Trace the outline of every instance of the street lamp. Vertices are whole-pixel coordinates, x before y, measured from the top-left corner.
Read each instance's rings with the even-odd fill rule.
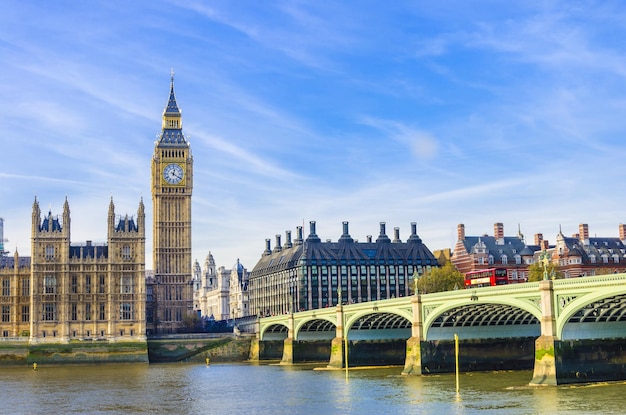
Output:
[[[345,371],[346,381],[348,378],[348,337],[347,328],[345,324],[345,316],[343,307],[341,299],[341,286],[339,285],[337,290],[338,294],[338,304],[341,308],[341,319],[342,333],[344,348],[344,357]]]

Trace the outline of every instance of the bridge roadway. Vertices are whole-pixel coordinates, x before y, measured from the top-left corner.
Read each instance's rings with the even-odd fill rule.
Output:
[[[351,349],[357,341],[372,341],[394,339],[406,339],[406,349],[404,374],[423,374],[422,350],[430,344],[452,341],[456,333],[461,343],[481,341],[487,345],[493,339],[533,338],[535,349],[534,373],[531,384],[548,385],[596,380],[626,379],[626,357],[621,350],[626,334],[626,274],[607,275],[460,290],[344,305],[263,318],[259,319],[256,346],[252,348],[251,358],[259,358],[259,342],[281,340],[283,344],[283,364],[293,363],[294,342],[311,341],[331,341],[329,367],[343,368],[348,355],[343,347]],[[619,338],[617,350],[602,350],[609,340],[614,342]],[[581,370],[581,355],[593,375]]]

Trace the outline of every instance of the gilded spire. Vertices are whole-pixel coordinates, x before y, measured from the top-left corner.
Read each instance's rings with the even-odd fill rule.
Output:
[[[172,67],[171,73],[170,92],[168,102],[164,111],[164,115],[166,113],[172,113],[179,114],[179,116],[181,112],[178,107],[177,104],[174,91],[174,72]]]
[[[182,145],[186,146],[187,144],[186,140],[182,131],[182,112],[178,106],[177,103],[174,90],[174,72],[172,68],[171,72],[170,91],[168,101],[162,115],[162,132],[159,141],[160,144],[164,144],[176,146]]]

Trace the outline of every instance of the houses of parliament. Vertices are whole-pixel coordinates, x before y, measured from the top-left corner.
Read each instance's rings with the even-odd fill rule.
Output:
[[[155,143],[151,163],[151,187],[153,211],[153,254],[154,274],[146,280],[145,259],[145,243],[146,227],[144,202],[140,200],[135,214],[118,214],[112,197],[108,206],[106,243],[99,244],[88,241],[76,243],[71,240],[70,200],[66,198],[60,215],[54,215],[51,210],[42,214],[39,201],[35,198],[32,206],[31,257],[0,253],[0,338],[24,342],[32,345],[85,343],[110,344],[146,344],[146,333],[174,333],[182,323],[184,315],[192,310],[193,288],[191,281],[191,200],[193,185],[193,160],[189,143],[183,134],[181,113],[174,94],[174,79],[172,74],[168,101],[162,115],[161,134]]]

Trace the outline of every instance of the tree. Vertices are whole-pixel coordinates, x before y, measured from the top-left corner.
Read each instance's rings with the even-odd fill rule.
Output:
[[[183,316],[182,331],[190,333],[193,332],[201,332],[203,324],[202,320],[195,311],[194,313],[187,314]]]
[[[427,271],[425,274],[418,278],[418,283],[417,283],[419,292],[423,294],[454,290],[455,289],[462,289],[464,286],[464,277],[451,262],[447,262],[443,267],[434,267]]]
[[[528,266],[529,273],[528,280],[529,282],[536,281],[540,281],[544,279],[544,265],[542,261],[538,261]],[[547,273],[549,279],[559,279],[563,278],[563,274],[559,271],[557,266],[553,262],[548,262],[546,269]]]

